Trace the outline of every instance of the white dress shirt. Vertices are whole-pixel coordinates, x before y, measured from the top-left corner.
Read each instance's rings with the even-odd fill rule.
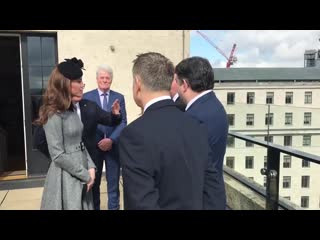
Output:
[[[101,108],[103,108],[103,104],[104,94],[103,96],[104,92],[102,91],[98,88],[99,95],[101,104]],[[107,98],[107,102],[109,103],[110,89],[106,92],[107,93],[107,97],[106,95]]]
[[[172,98],[175,103],[176,101],[179,96],[179,94],[177,93],[172,97],[174,98]]]

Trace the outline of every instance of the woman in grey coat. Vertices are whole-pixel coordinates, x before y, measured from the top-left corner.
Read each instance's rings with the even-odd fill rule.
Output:
[[[74,59],[68,60],[59,64],[53,71],[50,76],[47,89],[43,97],[43,104],[40,110],[40,116],[38,122],[43,125],[45,131],[48,147],[52,162],[49,168],[45,182],[41,204],[41,209],[46,210],[93,210],[92,188],[95,177],[95,166],[82,141],[82,135],[83,125],[72,102],[73,97],[77,97],[74,93],[85,85],[81,81],[83,64],[81,60]]]

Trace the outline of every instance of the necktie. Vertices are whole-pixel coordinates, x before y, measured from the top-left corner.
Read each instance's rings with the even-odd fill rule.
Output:
[[[102,94],[103,96],[103,104],[102,108],[106,111],[107,111],[108,97],[107,99],[108,93],[104,93]]]
[[[108,99],[108,93],[106,92],[104,93],[102,93],[101,96],[103,96],[103,100],[102,107],[103,110],[107,111]],[[106,137],[107,128],[109,127],[102,125],[99,124],[98,129],[99,129],[104,133],[104,137]]]

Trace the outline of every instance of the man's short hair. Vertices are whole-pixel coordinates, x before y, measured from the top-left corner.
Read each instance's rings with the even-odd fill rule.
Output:
[[[170,91],[170,90],[174,75],[174,66],[172,62],[166,57],[159,53],[151,52],[146,53],[137,55],[137,58],[132,62],[134,63],[132,71],[134,76],[139,75],[143,83],[149,90],[154,91],[164,91],[162,90]]]
[[[213,69],[210,63],[207,59],[199,57],[193,57],[182,60],[176,67],[175,70],[180,85],[185,79],[193,91],[197,92],[201,92],[207,90],[213,89],[214,85],[214,74]]]
[[[110,66],[106,64],[101,64],[103,65],[99,65],[97,68],[96,73],[96,78],[97,78],[100,72],[100,71],[104,71],[109,73],[112,81],[113,79],[113,70]]]

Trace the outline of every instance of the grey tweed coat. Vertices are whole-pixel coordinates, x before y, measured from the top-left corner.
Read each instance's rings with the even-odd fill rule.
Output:
[[[44,187],[41,204],[41,209],[46,210],[93,210],[92,189],[87,194],[86,189],[86,184],[90,179],[88,169],[92,168],[96,168],[91,158],[86,149],[83,152],[80,148],[80,143],[82,140],[82,135],[83,125],[76,112],[68,111],[62,113],[57,113],[48,119],[48,121],[44,126],[49,151],[52,161],[47,174]]]

